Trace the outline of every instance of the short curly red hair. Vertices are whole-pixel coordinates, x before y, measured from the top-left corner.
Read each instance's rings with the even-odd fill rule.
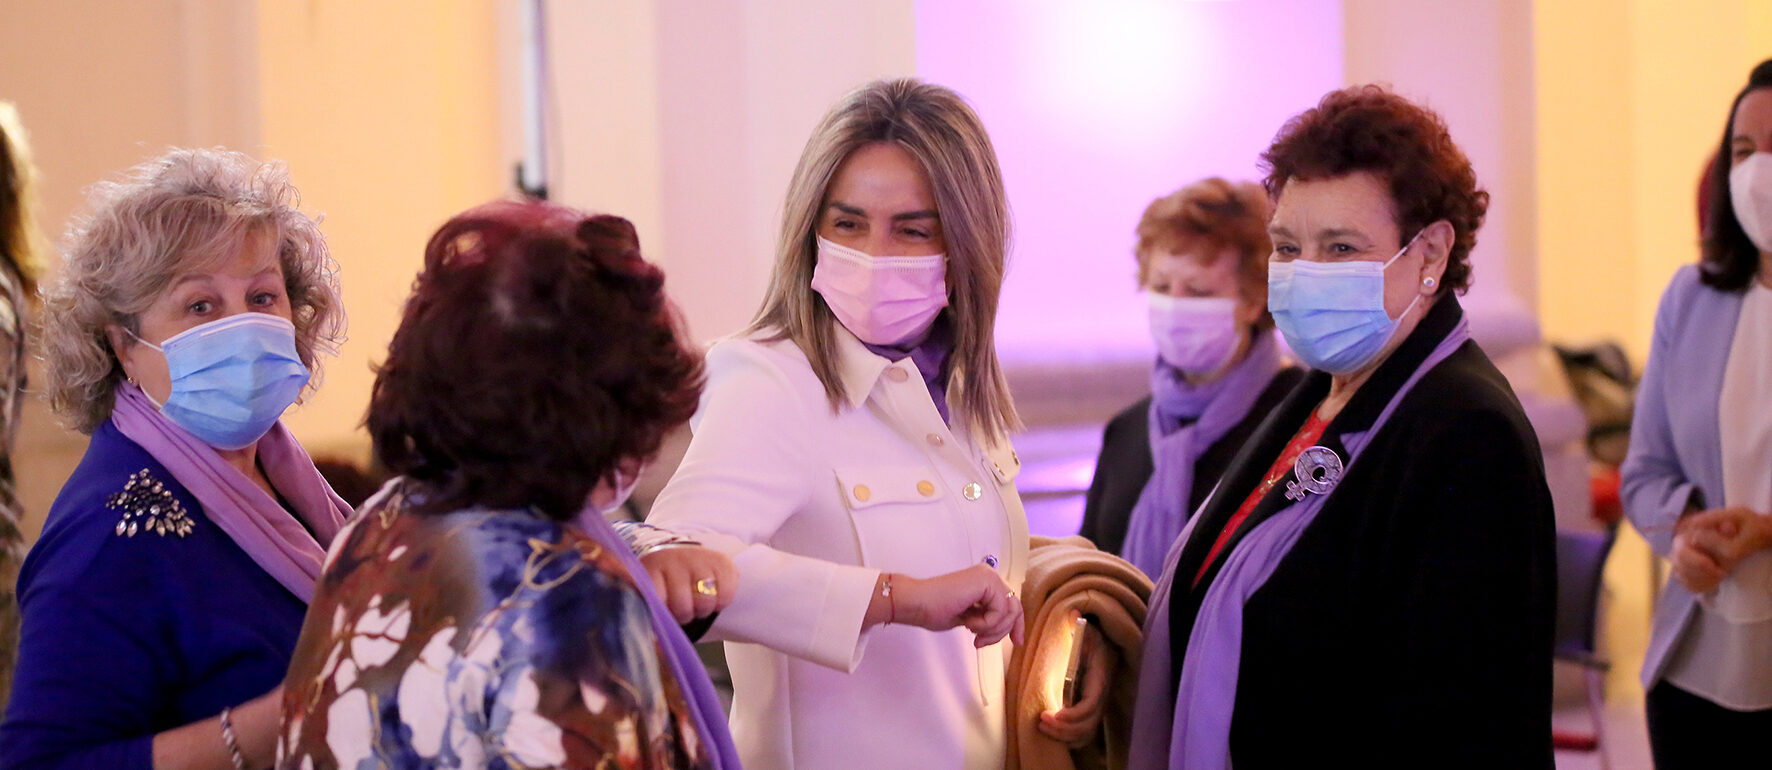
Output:
[[[1330,92],[1316,106],[1287,121],[1262,157],[1265,190],[1275,201],[1289,179],[1329,179],[1365,170],[1385,182],[1391,194],[1394,218],[1404,242],[1429,224],[1445,219],[1456,231],[1439,292],[1466,290],[1471,282],[1470,254],[1486,212],[1490,195],[1479,187],[1471,163],[1453,141],[1441,116],[1378,85],[1361,85]]]
[[[367,423],[380,464],[425,486],[416,513],[444,513],[465,508],[533,508],[562,521],[577,515],[599,480],[610,479],[623,463],[652,457],[666,431],[690,418],[698,402],[704,376],[701,354],[685,344],[678,314],[663,292],[664,273],[641,258],[634,226],[618,216],[590,216],[558,205],[504,200],[469,210],[448,221],[428,242],[424,265],[374,385]]]

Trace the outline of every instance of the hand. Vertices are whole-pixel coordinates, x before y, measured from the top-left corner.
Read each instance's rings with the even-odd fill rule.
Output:
[[[1712,555],[1725,572],[1732,572],[1736,563],[1747,556],[1772,546],[1772,517],[1759,514],[1747,507],[1736,506],[1693,513],[1683,517],[1676,526],[1676,533],[1692,533],[1700,543],[1709,546]]]
[[[700,546],[685,545],[658,549],[641,556],[640,560],[653,582],[659,596],[666,604],[676,622],[681,625],[717,612],[728,606],[736,595],[738,574],[732,559],[723,552]]]
[[[1087,745],[1096,734],[1105,710],[1107,682],[1112,678],[1117,659],[1112,648],[1105,643],[1097,629],[1093,625],[1086,627],[1082,641],[1083,669],[1082,691],[1077,702],[1060,709],[1043,712],[1036,727],[1041,733],[1073,749]]]
[[[1714,544],[1701,544],[1701,540],[1713,537],[1708,530],[1695,529],[1690,532],[1676,531],[1670,556],[1672,576],[1694,594],[1705,594],[1715,589],[1728,574],[1713,554]]]
[[[902,575],[894,575],[895,622],[917,626],[936,631],[962,626],[976,634],[975,647],[988,647],[1007,636],[1018,646],[1024,639],[1023,605],[993,568],[980,564],[966,569],[929,579],[917,579]]]

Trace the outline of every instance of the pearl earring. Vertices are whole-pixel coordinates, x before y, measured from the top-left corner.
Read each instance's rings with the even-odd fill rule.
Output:
[[[1425,277],[1422,282],[1425,287],[1431,289],[1436,286],[1436,280],[1432,277]]]

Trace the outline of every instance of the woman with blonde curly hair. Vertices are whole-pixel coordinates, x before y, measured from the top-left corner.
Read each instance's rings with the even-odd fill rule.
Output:
[[[61,416],[92,438],[86,455],[54,503],[18,580],[23,621],[14,690],[0,734],[0,766],[44,768],[234,768],[265,766],[273,755],[281,683],[329,543],[349,512],[278,418],[310,387],[318,355],[341,340],[343,321],[334,266],[315,222],[296,208],[297,195],[282,167],[220,150],[173,150],[94,190],[90,214],[71,230],[65,267],[46,291],[43,336],[48,398]]]

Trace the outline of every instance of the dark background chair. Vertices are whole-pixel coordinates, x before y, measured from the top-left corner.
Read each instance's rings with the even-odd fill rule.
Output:
[[[1603,683],[1610,664],[1597,650],[1598,609],[1603,588],[1602,575],[1605,563],[1616,537],[1616,525],[1601,532],[1559,531],[1556,536],[1558,593],[1553,652],[1555,659],[1579,665],[1584,669],[1589,713],[1594,728],[1591,736],[1560,733],[1555,736],[1559,748],[1598,750],[1602,770],[1607,767],[1604,743],[1604,708]]]

